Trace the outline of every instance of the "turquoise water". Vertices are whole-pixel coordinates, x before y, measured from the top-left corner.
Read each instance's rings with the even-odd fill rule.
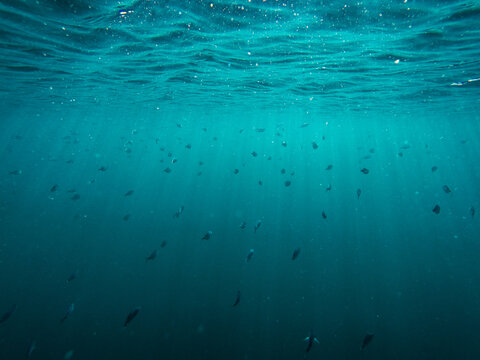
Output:
[[[408,1],[355,3],[311,1],[146,1],[102,1],[0,1],[0,359],[23,359],[478,359],[480,355],[478,324],[480,320],[479,216],[480,144],[480,2]],[[302,341],[313,333],[319,343]],[[368,333],[374,335],[370,343],[363,345]]]

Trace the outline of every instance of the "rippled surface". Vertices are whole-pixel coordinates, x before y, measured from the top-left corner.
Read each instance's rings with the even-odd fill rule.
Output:
[[[375,1],[351,3],[336,1],[147,1],[38,1],[34,4],[28,1],[8,0],[0,3],[0,59],[1,93],[5,96],[27,96],[38,100],[67,101],[95,100],[115,97],[137,103],[145,102],[187,104],[279,106],[293,104],[306,104],[313,107],[360,109],[380,109],[397,106],[407,111],[419,110],[427,104],[455,107],[461,111],[473,111],[479,107],[480,71],[480,6],[478,2],[442,1]]]

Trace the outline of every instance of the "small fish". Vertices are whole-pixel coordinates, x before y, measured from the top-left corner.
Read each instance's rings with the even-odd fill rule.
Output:
[[[370,148],[369,151],[371,154],[375,153],[375,149],[374,148]]]
[[[254,233],[256,233],[256,232],[260,227],[262,223],[262,221],[260,220],[258,220],[255,225],[254,228]]]
[[[285,174],[286,172],[286,171],[283,167],[280,172],[282,173],[280,174]]]
[[[72,303],[68,308],[65,314],[60,321],[62,323],[67,319],[74,310],[75,308],[74,303]]]
[[[304,339],[304,341],[308,342],[307,349],[306,347],[306,352],[309,352],[311,349],[314,343],[319,343],[318,339],[314,336],[313,332],[311,331],[309,336]]]
[[[333,168],[333,165],[328,165],[325,170],[329,171],[330,170]]]
[[[327,218],[327,216],[325,212],[323,210],[322,213],[322,218],[325,219]]]
[[[69,283],[76,279],[78,277],[79,271],[78,269],[76,270],[72,273],[70,275],[67,279],[66,282]]]
[[[234,307],[238,305],[240,301],[241,297],[241,292],[239,291],[237,291],[237,295],[235,301],[232,306],[234,306]]]
[[[158,253],[157,250],[155,250],[146,258],[146,262],[148,262],[150,260],[154,260],[157,256]]]
[[[181,205],[173,216],[176,218],[179,218],[182,213],[183,213],[184,208],[183,204],[182,207]]]
[[[244,220],[240,225],[240,229],[245,229],[246,227],[246,223]]]
[[[287,145],[286,141],[282,141],[281,145],[284,147],[287,147]]]
[[[304,128],[310,125],[308,124],[310,123],[303,123],[300,127],[300,128]]]
[[[442,185],[444,186],[442,188],[444,192],[448,194],[449,193],[451,193],[451,189],[446,185]]]
[[[410,145],[407,144],[402,146],[399,148],[405,150],[410,148]]]
[[[258,182],[259,187],[260,186],[264,185],[263,184],[263,183],[260,179]]]
[[[238,169],[234,169],[233,172],[235,175],[239,173],[239,170]]]
[[[182,124],[178,123],[176,124],[177,128],[182,128]]]
[[[291,181],[287,180],[284,182],[285,187],[289,187],[291,185]]]
[[[172,158],[171,163],[171,164],[175,164],[178,160],[177,158]]]
[[[470,212],[472,218],[473,218],[475,214],[475,208],[472,206],[471,205]]]
[[[361,195],[362,191],[360,188],[359,189],[358,188],[356,192],[357,196],[357,199],[359,199]]]
[[[186,147],[184,148],[191,149],[192,145],[191,147],[191,144],[188,144],[184,146]]]
[[[439,214],[440,212],[440,207],[437,203],[437,206],[436,204],[432,210],[435,214]]]
[[[124,327],[126,327],[138,314],[141,309],[141,307],[137,307],[133,309],[127,316],[124,323]]]
[[[56,184],[52,186],[50,190],[50,192],[54,192],[57,191],[58,187],[58,185]]]
[[[368,174],[369,172],[370,171],[366,168],[362,168],[360,171],[365,174]]]
[[[64,356],[64,360],[69,360],[73,357],[74,353],[74,350],[70,350],[66,352]]]
[[[26,359],[30,359],[32,355],[32,354],[36,349],[36,342],[34,339],[30,344],[27,350],[26,357]]]
[[[326,191],[331,191],[332,187],[332,186],[333,185],[329,184],[325,191],[328,192]]]
[[[80,199],[80,195],[78,194],[74,194],[70,199],[75,201]]]
[[[107,169],[107,167],[103,166],[102,166],[97,170],[100,171],[105,172]]]
[[[165,173],[171,173],[172,170],[168,167],[163,170]]]
[[[436,172],[438,169],[438,167],[437,166],[433,166],[431,169],[432,172]]]
[[[263,133],[265,130],[265,128],[256,128],[255,131],[261,133]]]
[[[246,259],[247,264],[249,261],[250,263],[251,258],[252,258],[254,253],[254,249],[250,249]]]
[[[371,334],[367,333],[364,338],[361,346],[361,350],[365,349],[366,346],[373,340],[374,334]]]
[[[14,171],[10,171],[9,174],[12,175],[20,175],[22,174],[22,170],[12,170]]]
[[[403,157],[403,152],[399,152],[398,155],[399,157]]]
[[[10,318],[17,308],[17,306],[18,305],[14,304],[13,305],[9,310],[4,313],[0,319],[0,324],[4,323],[5,322]]]
[[[258,154],[254,151],[250,154],[254,157],[257,157]]]
[[[312,142],[312,146],[314,150],[318,149],[318,144],[316,142]]]
[[[132,214],[127,214],[123,216],[123,220],[126,221],[128,221],[131,215]]]
[[[209,240],[213,234],[213,232],[212,231],[208,231],[202,238],[202,240]]]
[[[126,197],[131,196],[134,192],[134,190],[130,190],[128,191],[123,195]]]
[[[293,253],[292,256],[292,260],[296,260],[299,255],[300,251],[300,248],[296,248]]]

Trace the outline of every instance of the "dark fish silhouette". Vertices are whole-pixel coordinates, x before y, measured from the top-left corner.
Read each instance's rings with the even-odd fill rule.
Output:
[[[74,194],[70,199],[75,201],[80,199],[80,195],[78,194]]]
[[[291,185],[291,181],[287,180],[284,182],[285,187],[289,187]]]
[[[190,149],[191,149],[192,145],[191,147],[191,144],[187,144],[185,147],[185,148]]]
[[[328,188],[327,186],[325,191],[328,192],[326,191],[331,191],[332,187],[331,183],[330,185],[329,183]]]
[[[202,238],[202,240],[209,240],[213,234],[213,232],[212,231],[208,231]]]
[[[325,212],[323,210],[322,213],[322,218],[325,219],[327,218],[327,216]]]
[[[286,172],[286,171],[283,167],[280,172],[282,173],[280,174],[285,174]]]
[[[17,308],[17,306],[15,303],[9,310],[4,313],[0,319],[0,324],[5,322],[10,318]]]
[[[437,166],[433,166],[431,169],[432,172],[434,172],[438,170],[438,167]]]
[[[65,314],[60,321],[62,323],[67,319],[74,310],[75,308],[74,303],[72,303],[68,308]]]
[[[124,215],[123,219],[124,221],[128,221],[131,215],[132,214],[127,214],[125,215]]]
[[[54,192],[58,189],[58,185],[56,184],[52,186],[50,190],[50,192]]]
[[[238,169],[234,169],[234,171],[233,171],[235,175],[239,173],[239,170]]]
[[[361,348],[362,350],[365,349],[366,346],[373,340],[374,334],[371,334],[367,333],[364,338],[362,343]]]
[[[237,295],[235,301],[232,306],[237,306],[239,304],[241,297],[241,292],[239,291],[237,291]]]
[[[261,226],[262,222],[261,220],[258,220],[254,227],[254,233],[256,233],[256,232],[259,228]]]
[[[256,128],[255,131],[261,133],[263,133],[265,130],[265,128]]]
[[[442,188],[444,192],[448,194],[449,193],[451,193],[451,189],[446,185],[445,184]]]
[[[258,182],[259,187],[260,186],[264,185],[263,184],[263,183],[260,179]]]
[[[368,174],[369,172],[370,171],[366,168],[362,168],[360,171],[365,174]]]
[[[316,142],[312,142],[312,146],[314,150],[318,149],[318,144]]]
[[[167,245],[167,241],[165,240],[163,241],[162,242],[160,246],[162,248],[163,248]]]
[[[306,352],[309,352],[311,349],[314,343],[319,343],[318,339],[314,336],[313,331],[311,331],[309,336],[304,339],[304,341],[308,342],[307,349],[306,347]]]
[[[146,258],[146,262],[150,261],[148,260],[154,260],[157,256],[158,252],[159,251],[155,250]]]
[[[123,195],[126,197],[131,196],[134,192],[134,190],[130,190],[128,191]]]
[[[292,260],[298,259],[296,258],[298,257],[300,252],[300,248],[296,248],[293,253],[292,256]]]
[[[22,170],[12,170],[14,171],[10,171],[9,174],[12,175],[20,175],[22,174]]]
[[[285,147],[287,147],[287,145],[286,141],[282,141],[281,145]]]
[[[141,309],[141,307],[137,307],[133,309],[127,316],[124,323],[124,327],[126,327],[138,314]]]
[[[240,224],[240,228],[243,229],[247,228],[246,227],[246,222],[244,221]]]
[[[436,204],[432,210],[435,214],[439,214],[440,212],[440,207],[437,203],[437,206]]]
[[[97,170],[104,172],[108,169],[106,168],[108,167],[102,166]]]
[[[67,279],[66,282],[69,283],[76,279],[78,277],[79,271],[78,269],[76,270],[72,273],[71,274]]]
[[[246,262],[249,262],[253,256],[254,252],[254,249],[250,249],[246,259]]]
[[[300,127],[300,128],[304,128],[310,125],[308,124],[310,123],[303,123]]]
[[[357,199],[359,199],[361,195],[362,191],[361,189],[357,189],[356,193],[357,195]]]
[[[176,218],[180,218],[178,217],[183,213],[184,207],[183,205],[179,207],[177,211],[173,216]]]
[[[250,154],[254,157],[257,157],[258,154],[254,151]]]
[[[163,170],[165,173],[171,173],[172,170],[168,167]]]
[[[328,165],[325,170],[327,170],[327,171],[332,169],[333,167],[333,165]]]
[[[473,206],[470,208],[470,212],[472,219],[474,217],[475,213],[475,208]]]

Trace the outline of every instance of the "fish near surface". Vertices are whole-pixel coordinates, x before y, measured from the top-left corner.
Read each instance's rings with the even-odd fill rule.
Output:
[[[239,291],[237,291],[237,295],[234,303],[232,306],[234,307],[238,305],[240,301],[241,297],[241,292]]]
[[[127,316],[124,323],[124,327],[126,327],[138,314],[141,309],[141,307],[137,307],[133,309]]]
[[[367,333],[364,338],[362,343],[361,350],[365,349],[366,346],[370,344],[373,339],[374,335],[375,334],[371,334]]]
[[[252,258],[254,254],[254,249],[250,249],[246,259],[247,264],[248,263],[248,261],[249,263]]]
[[[75,308],[74,303],[72,303],[68,308],[65,314],[60,321],[62,323],[69,317],[74,310]]]
[[[0,319],[0,324],[5,322],[10,318],[17,308],[17,306],[15,303],[9,310],[4,313]]]
[[[292,256],[292,260],[296,260],[299,255],[300,251],[300,248],[296,248],[293,253]]]
[[[158,252],[159,251],[155,250],[146,258],[146,262],[151,261],[149,260],[154,260],[157,256]]]
[[[213,234],[213,232],[212,231],[208,231],[202,238],[202,240],[209,240]]]

